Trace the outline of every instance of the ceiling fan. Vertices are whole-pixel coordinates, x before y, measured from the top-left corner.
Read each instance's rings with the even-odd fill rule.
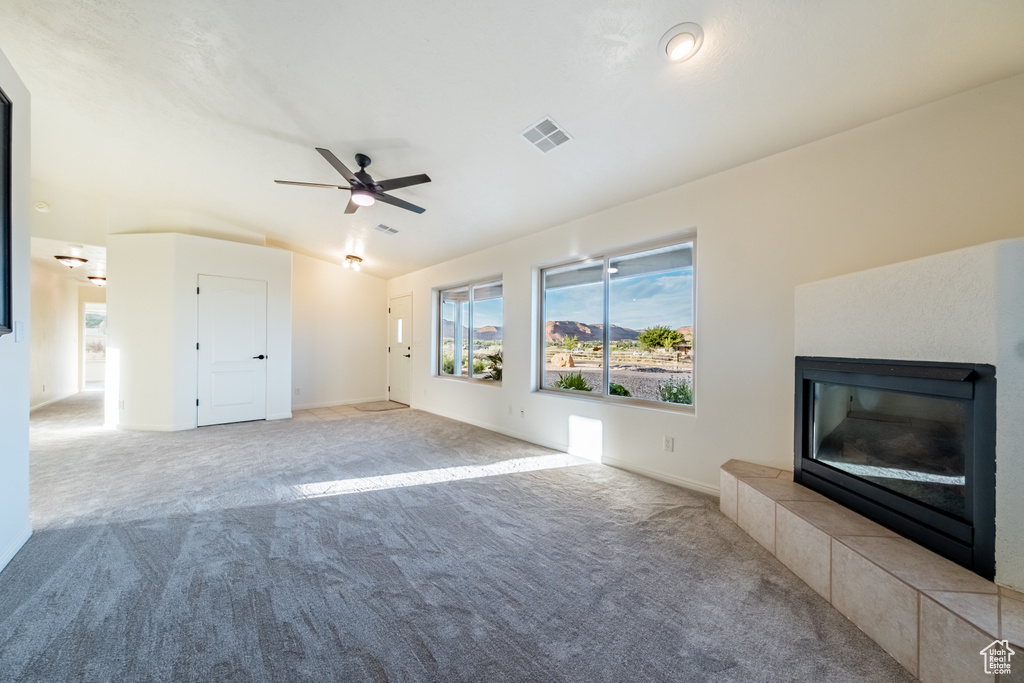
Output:
[[[372,161],[366,154],[358,153],[354,156],[360,170],[354,173],[347,167],[329,150],[322,148],[315,148],[349,183],[349,186],[278,180],[274,182],[281,184],[349,190],[352,194],[344,213],[349,214],[354,213],[360,206],[369,206],[379,201],[420,214],[426,209],[384,193],[396,189],[431,182],[429,176],[422,174],[386,180],[376,181],[364,170]]]

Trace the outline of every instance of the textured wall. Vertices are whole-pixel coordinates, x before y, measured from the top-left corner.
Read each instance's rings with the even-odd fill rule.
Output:
[[[32,319],[30,339],[31,381],[30,403],[33,407],[69,396],[79,391],[79,358],[80,354],[79,315],[79,288],[76,282],[51,272],[33,262],[32,267]]]
[[[1018,493],[1024,489],[1024,424],[1019,417],[1024,413],[1024,238],[985,244],[799,286],[796,291],[796,355],[806,355],[981,363],[996,365],[997,391],[996,579],[1001,584],[1024,589],[1024,501]]]
[[[29,512],[29,345],[27,339],[16,343],[13,333],[0,337],[0,570],[4,567],[31,535]],[[31,322],[30,305],[30,223],[29,219],[30,133],[30,95],[4,54],[0,51],[0,87],[13,103],[12,168],[12,301],[13,321],[23,323],[27,334]]]
[[[387,367],[387,343],[386,284],[384,280],[299,254],[293,256],[293,311],[292,404],[294,409],[320,407],[385,399],[386,395]]]

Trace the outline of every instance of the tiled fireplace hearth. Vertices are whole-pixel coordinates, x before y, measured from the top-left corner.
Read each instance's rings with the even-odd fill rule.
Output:
[[[792,472],[732,459],[722,467],[720,478],[720,510],[923,682],[1024,680],[1024,594],[996,585],[793,481]],[[985,675],[981,650],[996,640],[1006,639],[1017,653],[1013,662],[1015,673],[1011,677]]]

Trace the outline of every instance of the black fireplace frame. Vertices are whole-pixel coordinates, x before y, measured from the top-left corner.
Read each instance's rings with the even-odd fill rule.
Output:
[[[987,364],[944,363],[796,356],[795,446],[794,481],[822,494],[990,580],[995,575],[995,478],[996,388],[995,367]],[[966,412],[965,495],[965,515],[962,519],[851,474],[812,459],[812,436],[807,426],[812,424],[813,396],[812,382],[823,382],[909,393],[955,400],[969,407]]]

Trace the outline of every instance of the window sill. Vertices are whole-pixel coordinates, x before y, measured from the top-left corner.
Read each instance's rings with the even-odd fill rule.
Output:
[[[563,390],[543,387],[533,391],[539,394],[562,397],[579,400],[635,409],[650,410],[678,414],[695,415],[695,405],[665,403],[641,399],[637,399],[599,394],[595,395],[582,391]]]
[[[481,385],[488,385],[501,386],[502,382],[494,380],[488,380],[474,377],[474,378],[449,375],[444,375],[434,374],[432,378],[447,381],[452,381],[462,383]]]

